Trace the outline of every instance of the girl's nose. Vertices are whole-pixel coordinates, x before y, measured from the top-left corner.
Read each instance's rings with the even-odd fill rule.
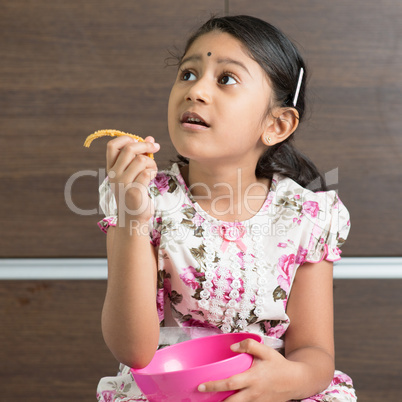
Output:
[[[208,84],[207,84],[205,79],[201,79],[194,82],[194,83],[189,89],[186,95],[186,100],[188,101],[206,103],[210,103],[211,101],[211,89]]]

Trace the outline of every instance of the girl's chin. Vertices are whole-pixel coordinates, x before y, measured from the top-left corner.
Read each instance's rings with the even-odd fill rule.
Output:
[[[194,141],[194,139],[174,138],[171,137],[172,144],[178,153],[183,156],[190,159],[195,159],[198,157],[204,157],[208,155],[208,153],[205,147],[200,141]]]

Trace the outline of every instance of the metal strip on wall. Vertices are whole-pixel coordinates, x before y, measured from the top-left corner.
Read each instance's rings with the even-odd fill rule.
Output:
[[[0,259],[0,280],[107,280],[107,260],[102,258],[98,259],[61,259]],[[402,257],[346,257],[334,264],[334,279],[402,279]]]

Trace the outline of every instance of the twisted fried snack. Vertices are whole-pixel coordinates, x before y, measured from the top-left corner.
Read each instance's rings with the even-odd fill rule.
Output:
[[[93,140],[101,137],[108,136],[115,137],[124,136],[128,136],[133,138],[139,142],[144,142],[144,139],[136,135],[135,135],[117,130],[111,129],[106,129],[104,130],[99,130],[93,133],[87,137],[84,143],[85,148],[86,147],[90,147],[91,144]],[[149,153],[145,154],[153,159],[153,154]]]

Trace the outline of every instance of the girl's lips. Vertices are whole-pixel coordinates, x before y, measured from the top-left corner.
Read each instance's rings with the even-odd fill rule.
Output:
[[[191,123],[183,123],[185,122],[181,123],[181,126],[186,129],[189,129],[193,131],[198,131],[207,130],[208,128],[208,127],[197,124]]]
[[[204,130],[210,127],[210,125],[205,121],[203,117],[202,117],[196,113],[187,111],[187,112],[183,113],[182,117],[181,117],[180,121],[183,127],[192,129],[193,130]]]

